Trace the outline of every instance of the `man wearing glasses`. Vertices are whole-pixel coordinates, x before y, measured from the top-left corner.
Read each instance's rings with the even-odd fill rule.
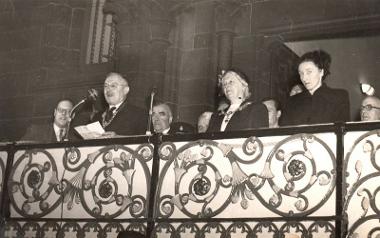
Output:
[[[104,112],[97,113],[94,117],[92,121],[99,121],[105,131],[102,135],[98,135],[94,138],[110,138],[120,136],[145,134],[147,117],[147,113],[145,113],[139,108],[132,105],[128,104],[126,99],[130,89],[127,80],[120,74],[112,72],[108,74],[104,83],[104,96],[108,106]]]
[[[378,97],[372,96],[368,96],[362,101],[361,106],[361,121],[375,121],[380,120],[380,100]]]
[[[54,118],[53,123],[43,124],[34,124],[30,126],[27,130],[26,134],[23,136],[21,140],[26,141],[54,142],[60,141],[64,141],[67,137],[68,127],[70,119],[70,113],[73,107],[73,103],[67,99],[59,101],[54,111]]]

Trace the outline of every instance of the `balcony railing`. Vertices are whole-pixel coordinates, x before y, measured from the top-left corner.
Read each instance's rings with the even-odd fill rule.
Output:
[[[263,129],[226,133],[128,137],[107,140],[38,144],[7,143],[0,147],[1,221],[0,237],[115,237],[123,229],[139,231],[153,237],[360,237],[380,237],[380,156],[376,153],[380,145],[380,123],[338,123],[333,124],[270,129]]]

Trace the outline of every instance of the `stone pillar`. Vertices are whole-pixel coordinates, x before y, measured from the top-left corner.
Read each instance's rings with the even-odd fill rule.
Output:
[[[234,12],[236,13],[239,6],[237,3],[232,2],[228,3],[219,4],[216,8],[216,26],[217,42],[218,46],[217,47],[218,51],[217,56],[217,72],[219,73],[225,69],[231,68],[232,64],[233,40],[235,34],[234,31],[235,23],[235,19],[234,21],[235,16]]]
[[[158,96],[162,98],[164,94],[164,84],[166,68],[167,50],[170,45],[169,34],[172,28],[173,24],[167,19],[162,18],[152,20],[150,26],[151,33],[150,40],[150,50],[147,70],[149,79],[147,80],[148,86],[156,88]]]
[[[157,88],[158,95],[162,95],[165,74],[166,58],[167,49],[170,45],[169,38],[169,34],[173,25],[170,18],[170,14],[165,10],[169,7],[163,6],[157,1],[153,4],[152,2],[144,0],[137,1],[127,0],[107,0],[103,11],[114,14],[119,35],[117,44],[118,66],[118,71],[127,77],[130,84],[131,90],[128,99],[131,103],[142,107],[146,107],[146,101],[153,87]]]
[[[233,42],[234,32],[230,31],[219,31],[218,33],[217,31],[218,47],[217,68],[217,72],[220,73],[222,69],[223,70],[230,68],[231,68],[232,64],[232,60]]]

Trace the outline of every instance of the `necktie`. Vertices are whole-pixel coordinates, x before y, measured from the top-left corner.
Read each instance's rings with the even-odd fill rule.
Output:
[[[105,116],[105,122],[108,122],[106,123],[110,122],[111,118],[112,119],[114,112],[116,108],[117,107],[112,107],[108,109]]]
[[[59,141],[63,141],[63,140],[65,136],[65,131],[62,127],[59,131]]]

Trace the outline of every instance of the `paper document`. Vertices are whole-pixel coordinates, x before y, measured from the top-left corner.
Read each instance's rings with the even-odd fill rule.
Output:
[[[97,122],[91,123],[86,125],[78,126],[74,128],[82,137],[84,139],[94,139],[102,135],[105,131],[99,122],[98,120]]]

